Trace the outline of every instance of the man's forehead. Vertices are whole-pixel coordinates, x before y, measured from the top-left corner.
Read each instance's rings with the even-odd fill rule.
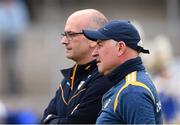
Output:
[[[79,19],[74,20],[76,19],[72,20],[67,20],[65,27],[66,32],[67,30],[70,31],[81,31],[86,28],[87,25],[85,21],[81,21],[83,20],[81,19],[77,18]]]
[[[117,44],[117,42],[111,39],[107,40],[98,40],[96,41],[97,45],[108,45],[106,46],[111,45]]]

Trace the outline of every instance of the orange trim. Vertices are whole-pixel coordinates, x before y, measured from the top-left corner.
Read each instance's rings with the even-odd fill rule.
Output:
[[[71,85],[70,83],[71,87],[71,90],[73,90],[75,77],[76,72],[78,65],[77,63],[74,68],[72,77],[71,78]]]
[[[67,103],[65,99],[64,98],[64,93],[61,85],[60,83],[61,94],[63,102],[67,105]]]

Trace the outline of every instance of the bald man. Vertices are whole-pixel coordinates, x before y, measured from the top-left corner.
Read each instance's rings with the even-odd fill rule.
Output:
[[[109,89],[113,86],[105,77],[99,74],[94,58],[91,54],[93,51],[92,41],[88,40],[82,33],[82,30],[86,28],[93,28],[97,29],[107,23],[106,17],[100,12],[96,10],[92,9],[87,9],[83,10],[80,10],[73,13],[67,20],[62,37],[61,43],[65,46],[65,52],[67,58],[72,60],[76,63],[74,66],[68,69],[61,70],[62,74],[63,74],[64,78],[60,84],[55,96],[51,101],[48,106],[44,112],[44,117],[43,115],[42,123],[53,124],[71,124],[75,123],[77,124],[81,123],[88,124],[93,124],[96,120],[99,112],[101,108],[101,103],[102,95]]]

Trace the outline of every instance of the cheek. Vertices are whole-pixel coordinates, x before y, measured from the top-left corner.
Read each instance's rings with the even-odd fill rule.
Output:
[[[81,45],[81,41],[80,41],[77,39],[73,39],[73,41],[71,43],[72,48],[75,49],[82,48]]]
[[[74,51],[77,53],[81,54],[85,53],[89,51],[89,44],[85,42],[87,41],[80,40],[76,40],[78,41],[74,41],[73,46]]]
[[[113,49],[115,48],[104,48],[100,53],[100,54],[104,60],[111,60],[115,55],[115,54]]]
[[[78,42],[82,42],[78,44],[77,49],[82,51],[83,52],[89,51],[89,46],[86,42],[85,44],[85,41],[80,41]]]
[[[113,49],[115,48],[110,48],[108,49],[107,49],[103,51],[102,51],[99,53],[101,61],[101,65],[102,67],[101,68],[105,71],[107,71],[112,70],[110,69],[114,67],[114,62],[116,58],[117,52]]]
[[[112,57],[109,51],[110,50],[104,50],[100,52],[99,51],[99,55],[102,65],[104,66],[102,67],[107,67],[109,62],[110,61]]]

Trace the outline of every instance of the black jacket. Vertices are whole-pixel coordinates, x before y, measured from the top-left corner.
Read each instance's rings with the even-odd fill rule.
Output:
[[[91,124],[95,123],[96,120],[99,112],[101,108],[101,100],[104,93],[113,86],[107,78],[99,74],[95,61],[94,61],[84,65],[77,65],[76,71],[74,71],[75,67],[75,66],[69,69],[66,69],[61,71],[64,77],[60,86],[56,93],[56,95],[51,101],[45,111],[43,116],[42,123],[78,123],[76,124],[81,123]],[[71,84],[72,80],[71,78],[73,73],[73,71],[75,75],[73,89],[71,89]]]

